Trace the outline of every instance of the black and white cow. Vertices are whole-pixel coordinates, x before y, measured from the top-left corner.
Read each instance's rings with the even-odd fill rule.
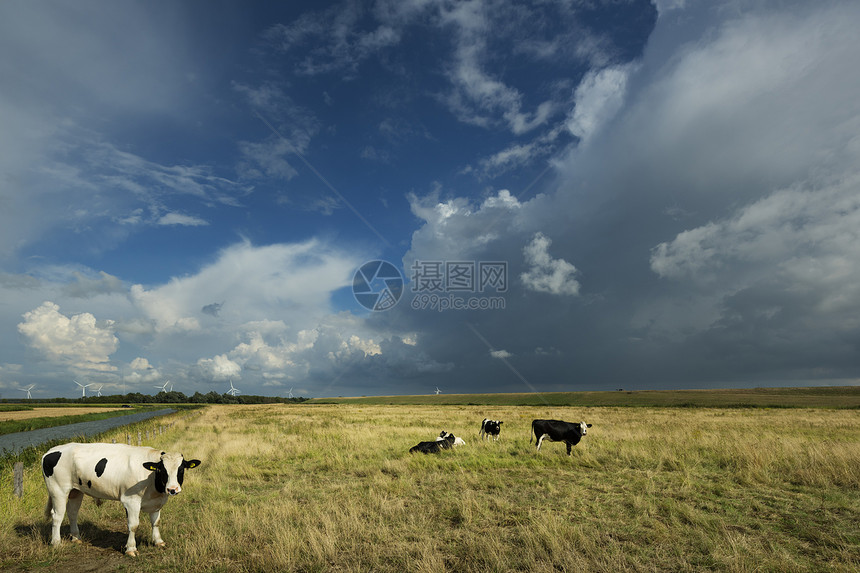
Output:
[[[482,440],[485,438],[489,441],[491,435],[495,441],[498,440],[500,433],[500,426],[503,422],[498,420],[484,419],[481,425],[480,435]]]
[[[410,453],[414,453],[418,452],[426,454],[433,453],[438,453],[444,449],[451,449],[453,446],[456,439],[453,434],[448,434],[448,435],[437,440],[420,442],[409,450]]]
[[[126,555],[137,556],[135,536],[141,509],[149,514],[152,525],[152,541],[157,547],[165,544],[159,533],[160,511],[170,497],[180,494],[185,470],[202,464],[198,459],[186,460],[178,453],[166,453],[156,449],[122,444],[83,443],[69,443],[51,448],[42,458],[42,469],[49,497],[45,510],[45,517],[52,519],[51,545],[60,544],[60,529],[64,515],[68,511],[72,541],[80,542],[80,535],[77,522],[78,513],[85,493],[99,500],[119,500],[125,508],[129,533],[126,546]]]
[[[584,422],[576,423],[572,423],[556,420],[547,420],[535,419],[532,423],[532,431],[537,442],[536,450],[540,451],[542,441],[546,438],[554,442],[565,442],[567,449],[567,453],[570,457],[572,447],[579,443],[582,437],[587,434],[587,429],[593,426]],[[530,435],[530,444],[532,439]]]
[[[453,446],[458,446],[465,445],[465,441],[462,438],[454,436],[454,435],[446,431],[442,431],[435,441],[440,441],[445,439],[449,436],[453,436],[454,438]]]

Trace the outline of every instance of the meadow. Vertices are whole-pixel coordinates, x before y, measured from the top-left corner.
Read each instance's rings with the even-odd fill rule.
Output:
[[[209,406],[196,412],[173,415],[176,425],[146,443],[203,460],[202,466],[187,472],[182,494],[164,507],[161,530],[168,548],[152,547],[148,517],[141,516],[137,560],[121,555],[126,536],[123,506],[113,501],[98,507],[87,498],[79,517],[84,544],[47,545],[49,526],[42,513],[47,495],[36,463],[27,464],[24,498],[14,498],[6,466],[0,477],[0,569],[7,571],[426,571],[857,571],[860,560],[860,411],[843,409],[693,408],[516,406],[405,406],[339,404],[297,405]],[[528,443],[532,418],[583,419],[594,425],[569,458],[562,443],[545,443],[540,454]],[[443,429],[465,438],[467,445],[437,456],[409,455],[406,450],[419,441],[432,439]],[[479,423],[485,417],[503,420],[501,439],[494,444],[478,440]],[[125,439],[124,428],[113,437]]]

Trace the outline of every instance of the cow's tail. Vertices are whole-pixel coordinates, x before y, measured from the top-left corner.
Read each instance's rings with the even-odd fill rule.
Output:
[[[50,495],[48,495],[47,502],[44,511],[44,515],[46,519],[52,519],[53,505],[52,499]]]
[[[534,435],[534,420],[531,425],[531,429],[529,443],[530,444],[532,443]]]

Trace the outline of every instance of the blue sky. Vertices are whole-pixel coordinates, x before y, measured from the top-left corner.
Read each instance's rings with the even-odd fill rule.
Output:
[[[499,392],[777,385],[856,384],[860,373],[860,171],[860,44],[856,40],[860,9],[854,2],[644,2],[381,0],[370,2],[185,2],[2,2],[0,12],[0,395],[19,398],[30,384],[34,398],[80,395],[75,379],[92,383],[89,391],[152,393],[167,380],[186,393],[229,390],[230,382],[247,394],[320,396],[489,391]],[[372,259],[391,262],[405,278],[391,309],[370,311],[353,296],[355,272]],[[376,278],[373,293],[392,285]]]

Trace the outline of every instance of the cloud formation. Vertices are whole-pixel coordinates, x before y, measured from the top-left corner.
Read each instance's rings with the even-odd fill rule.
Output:
[[[77,371],[111,371],[116,369],[110,363],[110,356],[117,350],[118,340],[113,331],[113,321],[109,320],[100,326],[93,315],[89,313],[81,313],[68,317],[60,313],[60,307],[52,302],[44,302],[41,306],[23,315],[24,321],[18,324],[18,330],[26,339],[30,347],[40,352],[50,359],[60,362]]]
[[[562,259],[553,259],[548,251],[552,241],[540,232],[534,235],[531,242],[523,248],[525,261],[530,269],[519,276],[527,289],[559,295],[578,295],[580,285],[575,279],[576,269],[573,265]]]

